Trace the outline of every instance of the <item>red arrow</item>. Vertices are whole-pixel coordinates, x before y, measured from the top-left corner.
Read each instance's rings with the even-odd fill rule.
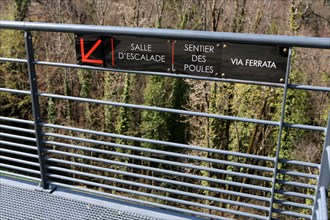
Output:
[[[83,62],[88,63],[103,64],[103,60],[98,60],[88,59],[88,58],[94,51],[102,42],[101,39],[98,40],[93,47],[89,50],[87,54],[85,54],[84,47],[84,42],[83,38],[80,38],[81,51],[82,61]]]

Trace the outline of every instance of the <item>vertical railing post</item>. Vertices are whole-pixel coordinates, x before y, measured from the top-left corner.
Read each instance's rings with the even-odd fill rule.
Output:
[[[291,62],[292,48],[289,48],[287,62],[286,72],[285,79],[285,83],[283,88],[284,92],[283,93],[283,100],[281,110],[281,115],[279,123],[279,131],[278,135],[276,151],[274,169],[274,174],[272,182],[271,196],[270,200],[269,219],[270,220],[272,219],[273,205],[273,204],[275,193],[276,178],[277,174],[279,157],[280,149],[281,147],[282,133],[284,126],[284,120],[286,104],[289,76],[290,74]]]
[[[47,174],[46,162],[44,158],[44,145],[42,141],[43,137],[42,136],[42,129],[40,125],[41,121],[40,109],[39,102],[38,93],[37,80],[34,59],[34,52],[31,33],[27,30],[24,35],[27,57],[28,70],[30,86],[32,106],[34,121],[35,132],[36,142],[39,160],[40,170],[40,174],[41,178],[40,187],[43,189],[49,189]]]
[[[326,197],[325,199],[326,194],[325,191],[329,189],[330,181],[330,115],[329,113],[328,118],[327,127],[325,131],[325,139],[323,152],[321,162],[318,180],[317,188],[316,188],[314,205],[312,214],[313,218],[311,219],[317,219],[316,216],[317,211],[321,211],[320,208],[324,212],[320,212],[321,216],[324,213],[325,216],[323,216],[324,219],[328,219],[327,212],[327,207],[323,207],[321,206],[325,204],[321,204],[319,203],[326,202]],[[324,192],[321,191],[323,190]]]

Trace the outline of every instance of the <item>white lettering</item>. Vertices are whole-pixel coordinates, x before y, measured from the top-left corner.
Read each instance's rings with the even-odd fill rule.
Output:
[[[275,62],[271,61],[254,60],[252,59],[246,59],[245,62],[245,66],[257,67],[264,68],[277,68]],[[233,59],[231,57],[231,60],[232,64],[238,65],[239,61],[237,61],[237,58]]]
[[[272,62],[271,66],[269,67],[271,68],[275,68],[276,69],[277,68],[275,62]]]
[[[120,52],[118,54],[118,58],[121,59],[125,58],[124,57],[124,53]]]
[[[198,62],[205,63],[206,61],[206,55],[192,55],[192,62]]]
[[[243,63],[242,59],[235,58],[231,58],[231,61],[233,65],[242,65],[243,67]]]
[[[195,73],[205,73],[209,74],[213,73],[214,69],[213,71],[213,66],[206,66],[190,64],[184,64],[184,71],[187,71]]]
[[[184,47],[184,51],[189,52],[199,52],[210,53],[214,53],[214,46],[210,45],[201,45],[189,44],[185,44]]]
[[[119,52],[118,55],[118,59],[124,59],[134,61],[141,61],[154,62],[158,62],[165,63],[165,55],[153,54],[149,54],[131,53],[125,53]]]
[[[150,44],[136,44],[132,43],[131,46],[131,50],[136,51],[147,51],[151,52],[152,48],[152,45]]]

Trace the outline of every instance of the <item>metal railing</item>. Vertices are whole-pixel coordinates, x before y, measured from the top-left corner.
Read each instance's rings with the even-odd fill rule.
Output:
[[[320,171],[316,193],[315,203],[314,204],[313,217],[317,219],[329,219],[328,216],[328,211],[329,209],[327,205],[327,192],[329,191],[330,181],[330,175],[329,177],[330,169],[330,116],[328,120],[328,125],[326,130],[326,134],[323,153],[320,167]]]
[[[282,216],[290,216],[294,218],[317,219],[327,219],[327,192],[329,188],[330,166],[329,121],[327,128],[318,126],[289,123],[285,121],[285,113],[287,93],[290,89],[316,91],[330,93],[330,87],[289,84],[291,53],[292,47],[301,47],[329,49],[330,43],[329,38],[312,38],[194,31],[188,31],[79,25],[0,21],[0,29],[23,30],[24,34],[27,58],[23,59],[0,57],[0,62],[22,63],[28,67],[30,91],[7,88],[0,88],[0,92],[31,96],[34,121],[9,117],[1,114],[1,156],[1,174],[27,178],[40,182],[40,187],[46,190],[53,186],[62,186],[104,195],[119,199],[212,219],[244,218],[263,219],[276,219]],[[31,31],[102,34],[207,41],[268,45],[277,45],[289,47],[288,62],[284,84],[259,82],[211,77],[155,72],[124,70],[87,66],[75,64],[35,60]],[[121,72],[177,78],[258,85],[283,89],[282,107],[279,121],[256,119],[161,107],[142,105],[38,92],[36,65],[81,69]],[[42,97],[79,102],[177,114],[266,125],[278,127],[278,134],[276,152],[274,157],[204,147],[92,130],[48,123],[41,117],[39,100]],[[283,128],[303,129],[318,132],[323,132],[326,136],[321,164],[290,160],[279,156]],[[131,140],[132,145],[116,143],[113,139]],[[214,178],[201,173],[208,172],[228,178]],[[200,156],[204,153],[218,155],[218,159]],[[177,151],[166,150],[158,146],[181,149]],[[154,147],[149,148],[141,147],[140,143],[147,143]],[[285,179],[278,179],[279,173],[291,178]],[[218,166],[206,166],[202,163],[211,163]],[[279,169],[283,167],[290,166],[291,170]],[[186,149],[196,153],[186,154]],[[243,179],[255,180],[255,184]],[[195,170],[193,175],[186,170]],[[229,158],[240,158],[243,160],[235,160]],[[290,190],[282,186],[292,187]],[[160,164],[154,167],[150,164]],[[206,181],[207,185],[201,184]]]

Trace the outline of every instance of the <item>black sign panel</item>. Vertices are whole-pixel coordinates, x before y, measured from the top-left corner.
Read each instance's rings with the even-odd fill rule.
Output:
[[[90,35],[76,34],[75,37],[76,49],[77,63],[85,65],[99,66],[104,67],[103,37],[100,35]]]
[[[253,45],[226,43],[222,43],[221,67],[218,71],[220,72],[222,77],[236,79],[255,81],[272,82],[277,83],[284,82],[285,75],[287,63],[288,49],[286,48],[275,46]]]
[[[105,51],[106,56],[105,58],[107,67],[112,67],[118,69],[138,70],[143,71],[155,71],[166,72],[170,71],[172,59],[172,47],[171,41],[165,39],[147,38],[139,37],[117,36],[110,36],[109,44],[112,46],[105,46],[110,49]]]
[[[76,44],[77,62],[84,65],[100,66],[109,68],[129,70],[165,72],[170,72],[174,74],[183,74],[199,76],[218,77],[232,79],[279,83],[284,83],[287,62],[288,48],[276,46],[240,44],[234,43],[215,42],[165,39],[137,37],[121,36],[91,35],[76,35]]]
[[[220,44],[215,42],[195,41],[175,41],[174,54],[174,68],[173,72],[177,73],[193,75],[204,76],[216,76],[221,67],[221,49]]]

